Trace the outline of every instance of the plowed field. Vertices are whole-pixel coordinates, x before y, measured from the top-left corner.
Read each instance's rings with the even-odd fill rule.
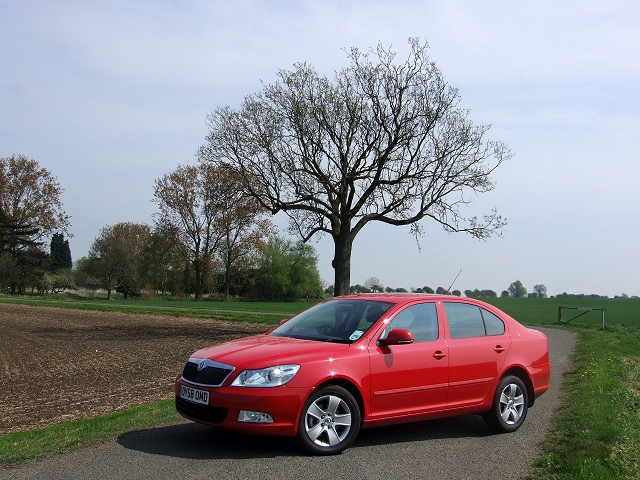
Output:
[[[206,346],[266,331],[269,327],[264,325],[156,315],[99,312],[57,308],[9,304],[2,302],[0,306],[0,436],[15,431],[32,429],[56,423],[117,411],[141,404],[166,399],[173,395],[173,382],[191,353]]]

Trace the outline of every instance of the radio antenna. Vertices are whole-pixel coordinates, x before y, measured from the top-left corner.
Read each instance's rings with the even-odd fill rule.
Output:
[[[445,293],[445,295],[449,294],[451,288],[455,282],[462,271],[462,269],[460,269],[460,270],[449,287]]]

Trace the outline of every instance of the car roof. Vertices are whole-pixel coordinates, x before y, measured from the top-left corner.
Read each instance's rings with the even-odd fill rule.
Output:
[[[422,301],[427,301],[456,302],[469,304],[484,308],[494,312],[500,312],[502,317],[509,317],[509,315],[496,307],[488,303],[478,299],[467,297],[461,297],[452,295],[417,293],[401,293],[392,292],[388,293],[364,293],[333,297],[324,301],[329,301],[335,299],[360,300],[366,300],[392,303],[398,306],[400,306]]]
[[[444,300],[472,300],[451,295],[416,293],[393,293],[366,293],[356,294],[334,297],[336,299],[347,299],[370,300],[389,302],[399,304],[413,302],[417,300],[427,300],[431,301]]]

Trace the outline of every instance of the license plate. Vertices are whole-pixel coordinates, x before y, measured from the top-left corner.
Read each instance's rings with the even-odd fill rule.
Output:
[[[209,401],[209,392],[207,391],[196,389],[183,385],[181,385],[180,392],[180,397],[188,401],[199,404],[208,405]]]

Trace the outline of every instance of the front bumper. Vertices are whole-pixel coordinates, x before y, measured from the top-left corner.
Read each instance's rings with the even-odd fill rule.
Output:
[[[275,387],[256,388],[250,387],[206,387],[191,384],[178,377],[175,388],[176,408],[179,414],[188,419],[205,424],[239,432],[260,435],[295,436],[297,431],[297,425],[303,403],[311,392],[312,388],[291,388],[286,385]],[[180,385],[209,391],[209,405],[202,405],[180,398]],[[238,415],[240,410],[256,411],[267,413],[274,419],[273,423],[262,423],[238,422]]]

